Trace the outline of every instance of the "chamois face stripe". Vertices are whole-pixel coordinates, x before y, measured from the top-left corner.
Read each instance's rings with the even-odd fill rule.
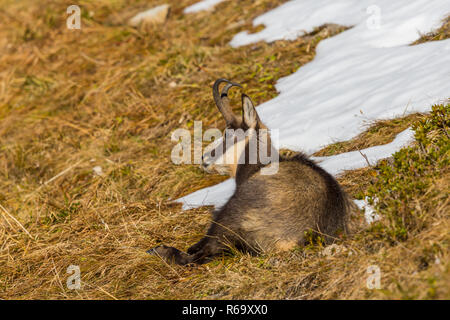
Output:
[[[231,138],[226,139],[222,141],[222,148],[224,147],[223,143],[225,143],[226,148],[220,157],[217,158],[213,165],[217,165],[226,166],[233,177],[235,176],[237,168],[238,163],[243,163],[245,160],[245,150],[249,140],[249,136],[244,136],[241,134],[233,134]],[[235,138],[237,140],[235,143]]]

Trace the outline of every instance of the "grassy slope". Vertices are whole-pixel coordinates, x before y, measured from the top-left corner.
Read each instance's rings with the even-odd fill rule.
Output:
[[[414,177],[426,185],[407,189],[408,201],[391,197],[382,186],[400,189],[409,185],[400,179],[409,172],[398,169],[392,177],[389,161],[379,166],[346,173],[340,180],[353,196],[378,195],[380,209],[387,217],[368,231],[357,218],[358,233],[342,243],[346,250],[332,256],[323,256],[318,245],[270,256],[252,257],[238,253],[199,267],[185,268],[168,265],[143,252],[161,241],[184,249],[201,237],[210,219],[207,207],[185,212],[168,200],[223,180],[223,176],[207,175],[195,166],[175,166],[168,160],[172,146],[170,135],[175,128],[191,128],[194,120],[203,120],[204,128],[224,126],[212,102],[210,86],[217,77],[227,77],[242,83],[258,104],[275,96],[274,81],[313,59],[315,45],[322,39],[344,29],[322,28],[293,42],[262,43],[235,50],[225,45],[238,30],[251,28],[251,19],[285,1],[228,1],[217,6],[221,11],[184,16],[181,9],[195,1],[168,1],[173,5],[170,19],[165,25],[138,31],[121,23],[146,5],[141,1],[80,1],[83,17],[81,31],[72,31],[65,28],[67,1],[20,1],[4,1],[0,3],[0,203],[6,210],[0,209],[0,298],[151,298],[177,299],[186,298],[449,298],[448,199],[441,196],[448,191],[448,162],[433,158]],[[332,154],[389,141],[399,130],[424,116],[417,115],[404,119],[379,123],[351,142],[321,150],[322,154]],[[67,267],[73,264],[81,267],[83,287],[76,292],[65,287]],[[382,272],[382,291],[366,289],[367,265],[378,264]],[[443,129],[435,126],[427,134],[437,138],[412,152],[428,152],[438,142],[448,146]],[[413,210],[421,223],[400,224],[395,218],[398,211],[403,220]],[[449,37],[447,28],[422,38],[427,41]],[[91,170],[95,166],[103,167],[104,176],[95,176]],[[436,175],[435,163],[441,164],[440,174]],[[448,151],[440,156],[448,160]]]

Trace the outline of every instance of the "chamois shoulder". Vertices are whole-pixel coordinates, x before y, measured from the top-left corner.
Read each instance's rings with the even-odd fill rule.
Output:
[[[325,179],[328,185],[333,187],[334,188],[340,189],[340,187],[333,176],[319,165],[313,160],[309,158],[306,154],[300,152],[288,157],[280,157],[280,162],[297,162],[303,165],[306,165],[319,174]]]

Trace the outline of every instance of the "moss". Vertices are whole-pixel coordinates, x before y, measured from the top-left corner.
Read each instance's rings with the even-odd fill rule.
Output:
[[[43,223],[47,225],[57,224],[58,223],[67,222],[71,217],[73,215],[79,212],[81,205],[79,202],[74,202],[72,203],[67,203],[62,207],[59,206],[53,203],[49,203],[57,210],[55,211],[50,211],[48,215],[43,219]]]
[[[438,197],[443,201],[447,200],[448,194],[440,194],[436,189],[432,188],[434,181],[448,169],[450,158],[450,140],[449,136],[450,114],[450,104],[445,105],[433,105],[430,116],[423,116],[421,120],[413,125],[416,142],[413,146],[402,149],[393,155],[393,161],[385,160],[380,162],[376,168],[378,174],[372,186],[368,189],[367,193],[369,200],[384,219],[381,225],[381,229],[391,241],[404,241],[412,234],[416,233],[426,226],[429,214],[424,207],[428,203],[417,203],[418,199]],[[376,228],[380,231],[380,226],[376,226]]]

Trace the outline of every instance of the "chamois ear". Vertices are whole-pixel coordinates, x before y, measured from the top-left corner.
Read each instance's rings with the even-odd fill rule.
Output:
[[[243,122],[248,126],[246,127],[251,128],[255,129],[257,127],[259,119],[252,101],[251,100],[247,95],[243,94],[242,95],[242,99],[243,117]]]

